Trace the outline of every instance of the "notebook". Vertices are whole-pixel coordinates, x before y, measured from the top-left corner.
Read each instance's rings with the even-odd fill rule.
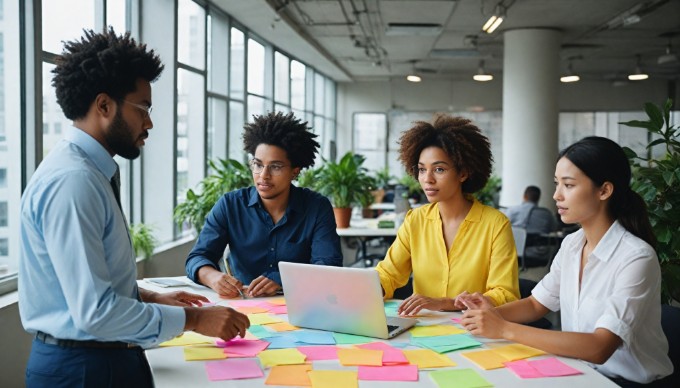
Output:
[[[387,339],[392,338],[415,325],[417,321],[411,318],[386,317],[379,276],[375,269],[350,268],[285,262],[279,262],[279,268],[287,306],[289,322],[295,326]]]

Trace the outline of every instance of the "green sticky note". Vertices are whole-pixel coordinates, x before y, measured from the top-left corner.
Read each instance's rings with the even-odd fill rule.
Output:
[[[475,388],[492,387],[494,386],[472,369],[461,369],[457,370],[450,370],[434,371],[429,374],[430,378],[441,388],[447,387],[468,388]]]
[[[264,328],[263,326],[259,325],[252,325],[246,330],[256,337],[261,339],[276,336],[278,335],[278,333],[274,333]]]
[[[467,335],[457,334],[459,335],[454,335],[430,337],[412,337],[410,341],[412,345],[431,349],[439,353],[444,353],[461,349],[465,349],[482,345],[480,342]]]

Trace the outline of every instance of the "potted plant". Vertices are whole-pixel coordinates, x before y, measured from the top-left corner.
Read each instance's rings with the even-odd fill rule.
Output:
[[[181,229],[186,223],[192,226],[199,234],[207,216],[214,205],[217,201],[224,193],[237,189],[250,186],[252,182],[252,175],[250,169],[245,165],[233,159],[225,160],[219,159],[216,161],[208,161],[212,173],[201,181],[198,185],[198,192],[191,189],[187,191],[185,201],[179,204],[174,210],[174,219]]]
[[[415,199],[416,203],[420,201],[421,197],[422,189],[420,184],[411,174],[406,174],[399,179],[398,184],[406,187],[407,193],[407,197],[410,199]]]
[[[300,172],[296,180],[298,187],[303,187],[308,188],[314,190],[315,185],[317,180],[317,176],[321,168],[312,168],[310,167]]]
[[[336,218],[336,223],[338,228],[348,228],[351,215],[352,206],[360,203],[360,199],[364,192],[369,192],[373,186],[373,180],[369,177],[367,169],[362,165],[366,157],[348,152],[341,158],[339,162],[328,161],[320,167],[316,177],[315,190],[321,194],[329,197],[333,205]]]
[[[476,198],[483,204],[497,208],[498,208],[499,193],[501,189],[501,178],[492,174],[489,178],[486,184],[482,189],[475,193]]]
[[[373,218],[374,211],[369,207],[374,203],[378,201],[377,196],[376,179],[371,176],[367,176],[366,184],[370,185],[364,189],[364,191],[360,192],[358,198],[359,203],[362,209],[362,217],[367,218]],[[383,195],[384,197],[384,190]]]
[[[150,259],[157,244],[157,240],[153,234],[153,228],[147,224],[141,223],[136,224],[131,224],[129,230],[131,240],[136,256],[145,259]]]
[[[639,156],[630,148],[624,147],[633,168],[633,189],[642,196],[647,205],[650,221],[658,242],[656,249],[662,272],[662,301],[669,304],[673,299],[680,300],[680,239],[674,238],[680,229],[680,143],[677,139],[680,128],[676,126],[672,126],[670,120],[670,113],[673,101],[669,99],[661,108],[651,103],[645,103],[645,110],[649,119],[645,121],[634,120],[620,123],[627,126],[643,128],[651,134],[651,140],[646,147],[648,151],[647,157]],[[665,147],[664,155],[654,158],[651,152],[653,147]]]

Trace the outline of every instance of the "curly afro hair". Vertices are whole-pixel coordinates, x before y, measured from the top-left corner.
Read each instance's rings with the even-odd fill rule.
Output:
[[[84,38],[64,43],[64,52],[56,58],[56,67],[52,72],[54,76],[51,84],[56,90],[57,101],[67,118],[73,120],[84,118],[97,95],[104,92],[120,104],[127,94],[135,91],[137,80],[141,78],[149,82],[155,81],[164,68],[159,57],[152,50],[147,51],[145,44],[139,44],[131,37],[129,32],[119,36],[111,28],[100,34],[90,30],[84,30]]]
[[[273,145],[284,149],[293,167],[307,168],[314,165],[314,161],[320,145],[314,138],[319,136],[309,131],[310,127],[307,126],[308,122],[302,122],[291,113],[285,115],[281,112],[271,112],[265,115],[253,115],[253,122],[245,125],[243,134],[244,150],[249,154],[254,155],[257,147],[261,144]]]
[[[462,189],[463,193],[475,193],[485,186],[491,174],[493,159],[488,138],[482,134],[480,129],[472,124],[470,120],[460,117],[454,117],[440,114],[435,117],[433,124],[422,121],[415,122],[415,126],[401,134],[400,140],[399,159],[405,168],[407,173],[418,178],[412,167],[418,164],[421,152],[426,148],[433,146],[441,148],[452,160],[455,168],[459,171],[466,171],[469,175],[467,180],[463,182]]]

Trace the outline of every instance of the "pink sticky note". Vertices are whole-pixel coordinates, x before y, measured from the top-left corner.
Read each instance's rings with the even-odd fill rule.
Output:
[[[224,347],[224,353],[229,357],[254,357],[269,346],[269,342],[258,340],[249,340],[236,338],[226,342],[220,339],[216,340],[216,346],[220,347]]]
[[[461,323],[461,318],[452,318],[451,320],[455,323]]]
[[[259,307],[268,308],[269,304],[260,300],[253,300],[250,299],[246,300],[229,300],[229,306],[236,309],[240,307]]]
[[[575,375],[582,374],[582,372],[567,365],[556,358],[552,357],[553,358],[549,358],[531,361],[529,362],[531,366],[541,373],[542,375],[550,377]]]
[[[391,366],[384,366],[380,367],[370,366],[358,366],[358,379],[361,380],[395,381],[418,381],[418,369],[417,365],[395,365]]]
[[[222,380],[243,379],[264,377],[264,375],[260,367],[256,361],[250,359],[242,360],[236,359],[234,360],[228,360],[212,361],[206,362],[206,369],[209,380],[213,381]]]
[[[519,377],[522,378],[535,378],[546,377],[537,370],[531,366],[528,361],[524,360],[520,360],[516,361],[510,362],[505,362],[504,365]]]
[[[330,345],[324,345],[322,346],[304,346],[296,347],[299,351],[307,356],[306,361],[331,360],[338,360],[337,351],[337,347]]]
[[[410,362],[408,360],[400,349],[397,349],[383,342],[375,342],[367,344],[357,345],[358,348],[374,350],[383,350],[383,357],[382,359],[383,365],[403,364],[407,364]]]
[[[285,305],[275,305],[268,309],[268,311],[269,313],[274,314],[287,314],[287,306]]]

